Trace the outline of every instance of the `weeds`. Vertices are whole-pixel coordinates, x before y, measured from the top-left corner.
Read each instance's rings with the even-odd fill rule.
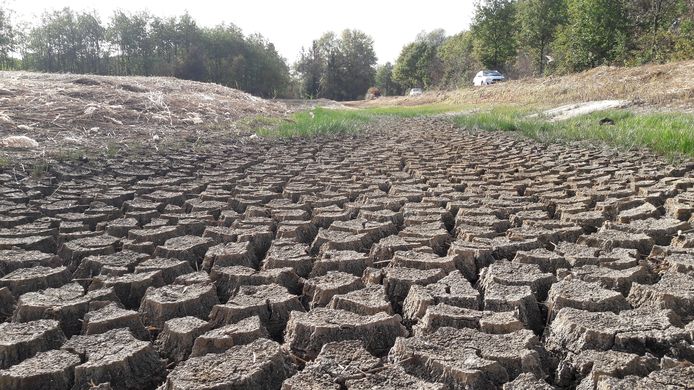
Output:
[[[50,168],[50,164],[46,161],[39,161],[32,165],[31,171],[31,175],[34,179],[38,179],[43,177],[48,173]]]
[[[120,151],[120,147],[117,143],[113,142],[109,142],[106,147],[105,152],[106,157],[111,158],[115,158],[118,154]]]
[[[638,114],[623,110],[611,110],[598,112],[559,122],[550,122],[540,117],[531,117],[533,109],[514,106],[499,106],[479,112],[457,115],[452,118],[458,127],[494,131],[513,131],[543,142],[598,141],[625,149],[646,148],[672,159],[677,159],[683,156],[694,157],[694,114],[662,113]],[[403,118],[421,116],[429,116],[460,111],[470,106],[434,104],[432,105],[383,107],[354,110],[337,110],[318,108],[308,112],[295,113],[290,119],[277,119],[258,117],[249,122],[262,127],[256,130],[257,135],[278,137],[313,136],[336,133],[350,133],[362,130],[368,123],[376,118],[390,116]],[[614,119],[614,125],[601,125],[600,120],[604,118]]]
[[[624,110],[611,110],[598,112],[559,122],[548,122],[540,118],[528,118],[529,111],[511,108],[498,108],[485,112],[458,116],[453,119],[459,127],[492,131],[517,131],[531,138],[545,142],[584,141],[600,141],[610,145],[626,149],[645,147],[665,156],[675,159],[682,156],[694,157],[694,115],[674,113],[637,114]],[[600,120],[604,118],[614,119],[614,125],[601,125]]]
[[[79,161],[83,159],[85,155],[85,151],[78,149],[69,149],[65,150],[61,150],[56,153],[55,157],[56,161],[61,162],[72,162]]]
[[[266,118],[265,122],[253,122],[262,124],[254,129],[258,135],[275,137],[312,136],[339,133],[352,133],[362,130],[366,124],[377,118],[390,116],[399,117],[414,117],[440,114],[460,110],[460,106],[442,105],[383,107],[355,110],[340,110],[320,108],[316,108],[310,111],[294,113],[288,120]]]
[[[311,111],[294,113],[290,119],[271,127],[261,128],[255,132],[260,136],[283,137],[290,137],[297,136],[302,137],[341,133],[350,133],[359,131],[366,122],[370,121],[370,115],[365,112],[357,110],[336,110],[317,108]]]

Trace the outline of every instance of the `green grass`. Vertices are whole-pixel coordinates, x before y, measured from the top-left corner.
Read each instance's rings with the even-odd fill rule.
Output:
[[[362,125],[369,121],[369,116],[361,111],[355,110],[353,111],[316,108],[310,111],[294,113],[290,119],[270,127],[263,127],[255,132],[261,136],[292,137],[296,136],[301,137],[315,136],[342,133],[352,133],[360,130]]]
[[[517,132],[534,139],[545,142],[596,141],[624,149],[647,148],[657,153],[675,159],[683,157],[694,157],[694,115],[679,113],[657,113],[643,114],[620,110],[602,111],[559,122],[548,122],[541,117],[529,118],[529,115],[537,111],[531,108],[521,108],[514,106],[498,106],[490,109],[486,108],[479,112],[455,115],[452,120],[461,128]],[[320,108],[294,114],[288,119],[257,117],[250,120],[245,124],[247,130],[254,130],[259,136],[274,137],[306,137],[333,134],[358,132],[375,119],[385,117],[395,117],[406,118],[459,112],[468,106],[437,104],[430,105],[385,107],[347,110],[339,110]],[[615,125],[599,125],[600,120],[607,117],[615,120]]]
[[[249,130],[255,129],[258,135],[268,137],[304,137],[344,133],[353,133],[362,130],[366,124],[379,117],[412,117],[438,114],[460,110],[460,106],[455,106],[434,104],[435,105],[387,107],[345,110],[339,109],[314,108],[310,111],[294,113],[288,120],[280,120],[269,118],[254,118],[250,121],[241,125]]]
[[[497,108],[490,111],[467,115],[461,115],[453,118],[458,127],[494,131],[512,131],[519,132],[531,138],[546,142],[583,141],[598,141],[624,149],[646,148],[671,158],[678,158],[683,156],[694,157],[694,115],[678,113],[662,113],[638,114],[623,110],[611,110],[598,112],[559,122],[548,122],[540,118],[528,118],[529,111],[510,108]],[[615,120],[615,125],[599,125],[602,118],[609,118]]]
[[[443,114],[453,112],[458,112],[467,107],[464,107],[459,105],[439,104],[428,104],[430,105],[407,106],[401,106],[381,107],[369,108],[360,110],[370,115],[379,116],[390,116],[403,117],[407,118],[412,117],[434,115]]]

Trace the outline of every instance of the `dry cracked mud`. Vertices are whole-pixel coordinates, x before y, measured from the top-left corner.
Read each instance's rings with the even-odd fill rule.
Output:
[[[443,118],[386,120],[363,133],[316,138],[222,140],[212,148],[58,163],[40,178],[6,169],[0,173],[0,357],[0,389],[133,389],[534,389],[694,389],[694,162],[675,165],[652,155],[584,145],[541,144],[511,135],[458,130]]]

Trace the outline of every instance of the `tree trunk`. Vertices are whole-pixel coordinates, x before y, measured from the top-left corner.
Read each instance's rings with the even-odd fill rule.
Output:
[[[657,38],[658,30],[660,19],[660,15],[662,8],[662,4],[663,0],[654,0],[654,7],[653,24],[652,39],[651,56],[651,60],[655,59],[657,55]]]

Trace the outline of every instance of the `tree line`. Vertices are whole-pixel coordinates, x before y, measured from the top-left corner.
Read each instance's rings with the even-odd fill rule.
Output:
[[[483,68],[502,71],[513,77],[541,76],[551,74],[563,74],[581,71],[603,65],[634,66],[649,63],[660,63],[694,58],[694,0],[478,0],[475,5],[475,14],[469,30],[448,37],[443,30],[420,33],[413,43],[405,45],[395,63],[378,66],[375,85],[388,94],[399,94],[412,87],[436,88],[444,89],[470,85],[475,73]]]
[[[32,28],[20,29],[11,23],[11,12],[0,8],[0,67],[50,72],[64,72],[106,75],[144,75],[173,76],[191,80],[213,82],[240,89],[259,96],[270,97],[286,94],[290,83],[289,70],[285,60],[280,56],[273,45],[260,35],[245,36],[237,26],[222,24],[212,28],[200,27],[187,13],[178,17],[160,18],[146,12],[128,13],[116,11],[105,24],[95,12],[77,12],[68,7],[61,10],[44,13]]]
[[[96,13],[75,11],[69,8],[45,13],[30,28],[14,25],[12,12],[0,6],[0,68],[110,75],[156,75],[219,83],[265,97],[325,98],[341,100],[361,99],[369,88],[376,85],[382,94],[395,95],[414,87],[448,89],[469,85],[476,72],[484,68],[500,70],[513,78],[575,72],[603,65],[633,66],[694,58],[694,0],[478,0],[475,5],[475,15],[469,29],[451,36],[441,29],[418,34],[414,41],[405,45],[396,61],[378,66],[372,38],[358,29],[326,33],[302,49],[296,62],[291,66],[261,34],[246,35],[234,24],[224,24],[213,27],[200,27],[188,14],[163,19],[145,12],[129,13],[117,11],[105,22]]]

